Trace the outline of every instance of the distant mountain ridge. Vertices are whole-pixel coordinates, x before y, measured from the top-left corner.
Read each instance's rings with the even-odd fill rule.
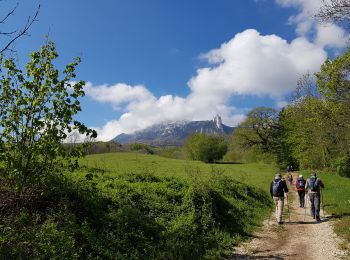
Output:
[[[228,135],[232,134],[234,128],[223,124],[220,116],[216,115],[213,120],[199,121],[195,121],[173,122],[157,124],[131,134],[121,134],[116,137],[112,140],[121,144],[140,143],[151,144],[149,145],[166,146],[173,145],[177,146],[182,145],[185,140],[190,134],[197,133]]]

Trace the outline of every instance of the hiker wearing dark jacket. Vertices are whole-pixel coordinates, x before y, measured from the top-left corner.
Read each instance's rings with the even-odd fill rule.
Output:
[[[299,197],[299,203],[301,208],[303,208],[305,205],[305,191],[306,181],[303,177],[303,175],[299,175],[298,179],[296,180],[295,184]]]
[[[305,188],[307,193],[309,194],[310,204],[311,205],[310,210],[311,215],[316,221],[320,221],[320,206],[321,200],[320,202],[321,193],[321,189],[325,187],[321,179],[317,178],[317,176],[315,172],[313,172],[310,177],[310,178],[307,179],[306,186]]]
[[[282,215],[284,204],[284,193],[288,193],[288,189],[285,180],[281,178],[281,174],[277,174],[276,173],[275,178],[271,183],[270,188],[270,193],[273,198],[274,204],[275,202],[276,214],[276,220],[280,225],[282,222]]]

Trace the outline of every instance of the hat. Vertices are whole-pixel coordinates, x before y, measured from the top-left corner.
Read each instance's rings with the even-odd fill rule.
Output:
[[[299,175],[299,178],[303,178],[303,175]]]
[[[281,174],[280,173],[276,173],[275,175],[275,179],[280,179],[281,178]]]
[[[316,178],[316,172],[312,172],[311,175],[311,176],[315,176]]]

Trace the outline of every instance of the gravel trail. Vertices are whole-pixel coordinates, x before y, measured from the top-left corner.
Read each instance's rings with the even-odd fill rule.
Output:
[[[288,207],[285,199],[285,203],[283,218],[284,224],[279,225],[275,222],[274,211],[270,219],[265,221],[263,229],[258,233],[254,235],[253,239],[240,245],[234,249],[233,253],[229,259],[315,259],[319,260],[348,259],[345,252],[341,250],[338,246],[342,241],[337,237],[332,228],[332,222],[327,218],[321,208],[321,222],[317,222],[313,220],[309,213],[310,210],[308,196],[305,197],[306,210],[299,207],[298,195],[294,186],[289,188],[289,213],[288,215]],[[294,173],[294,181],[297,177],[297,173]]]

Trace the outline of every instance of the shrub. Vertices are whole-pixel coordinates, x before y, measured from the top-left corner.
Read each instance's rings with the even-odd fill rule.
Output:
[[[223,158],[227,151],[228,147],[225,139],[221,136],[200,134],[197,133],[190,136],[186,141],[184,146],[184,150],[187,158],[193,160],[197,160],[202,161],[208,163],[212,163],[217,161]]]
[[[336,164],[335,164],[338,175],[345,177],[350,177],[350,154],[348,153],[345,155],[340,157],[336,162]]]

